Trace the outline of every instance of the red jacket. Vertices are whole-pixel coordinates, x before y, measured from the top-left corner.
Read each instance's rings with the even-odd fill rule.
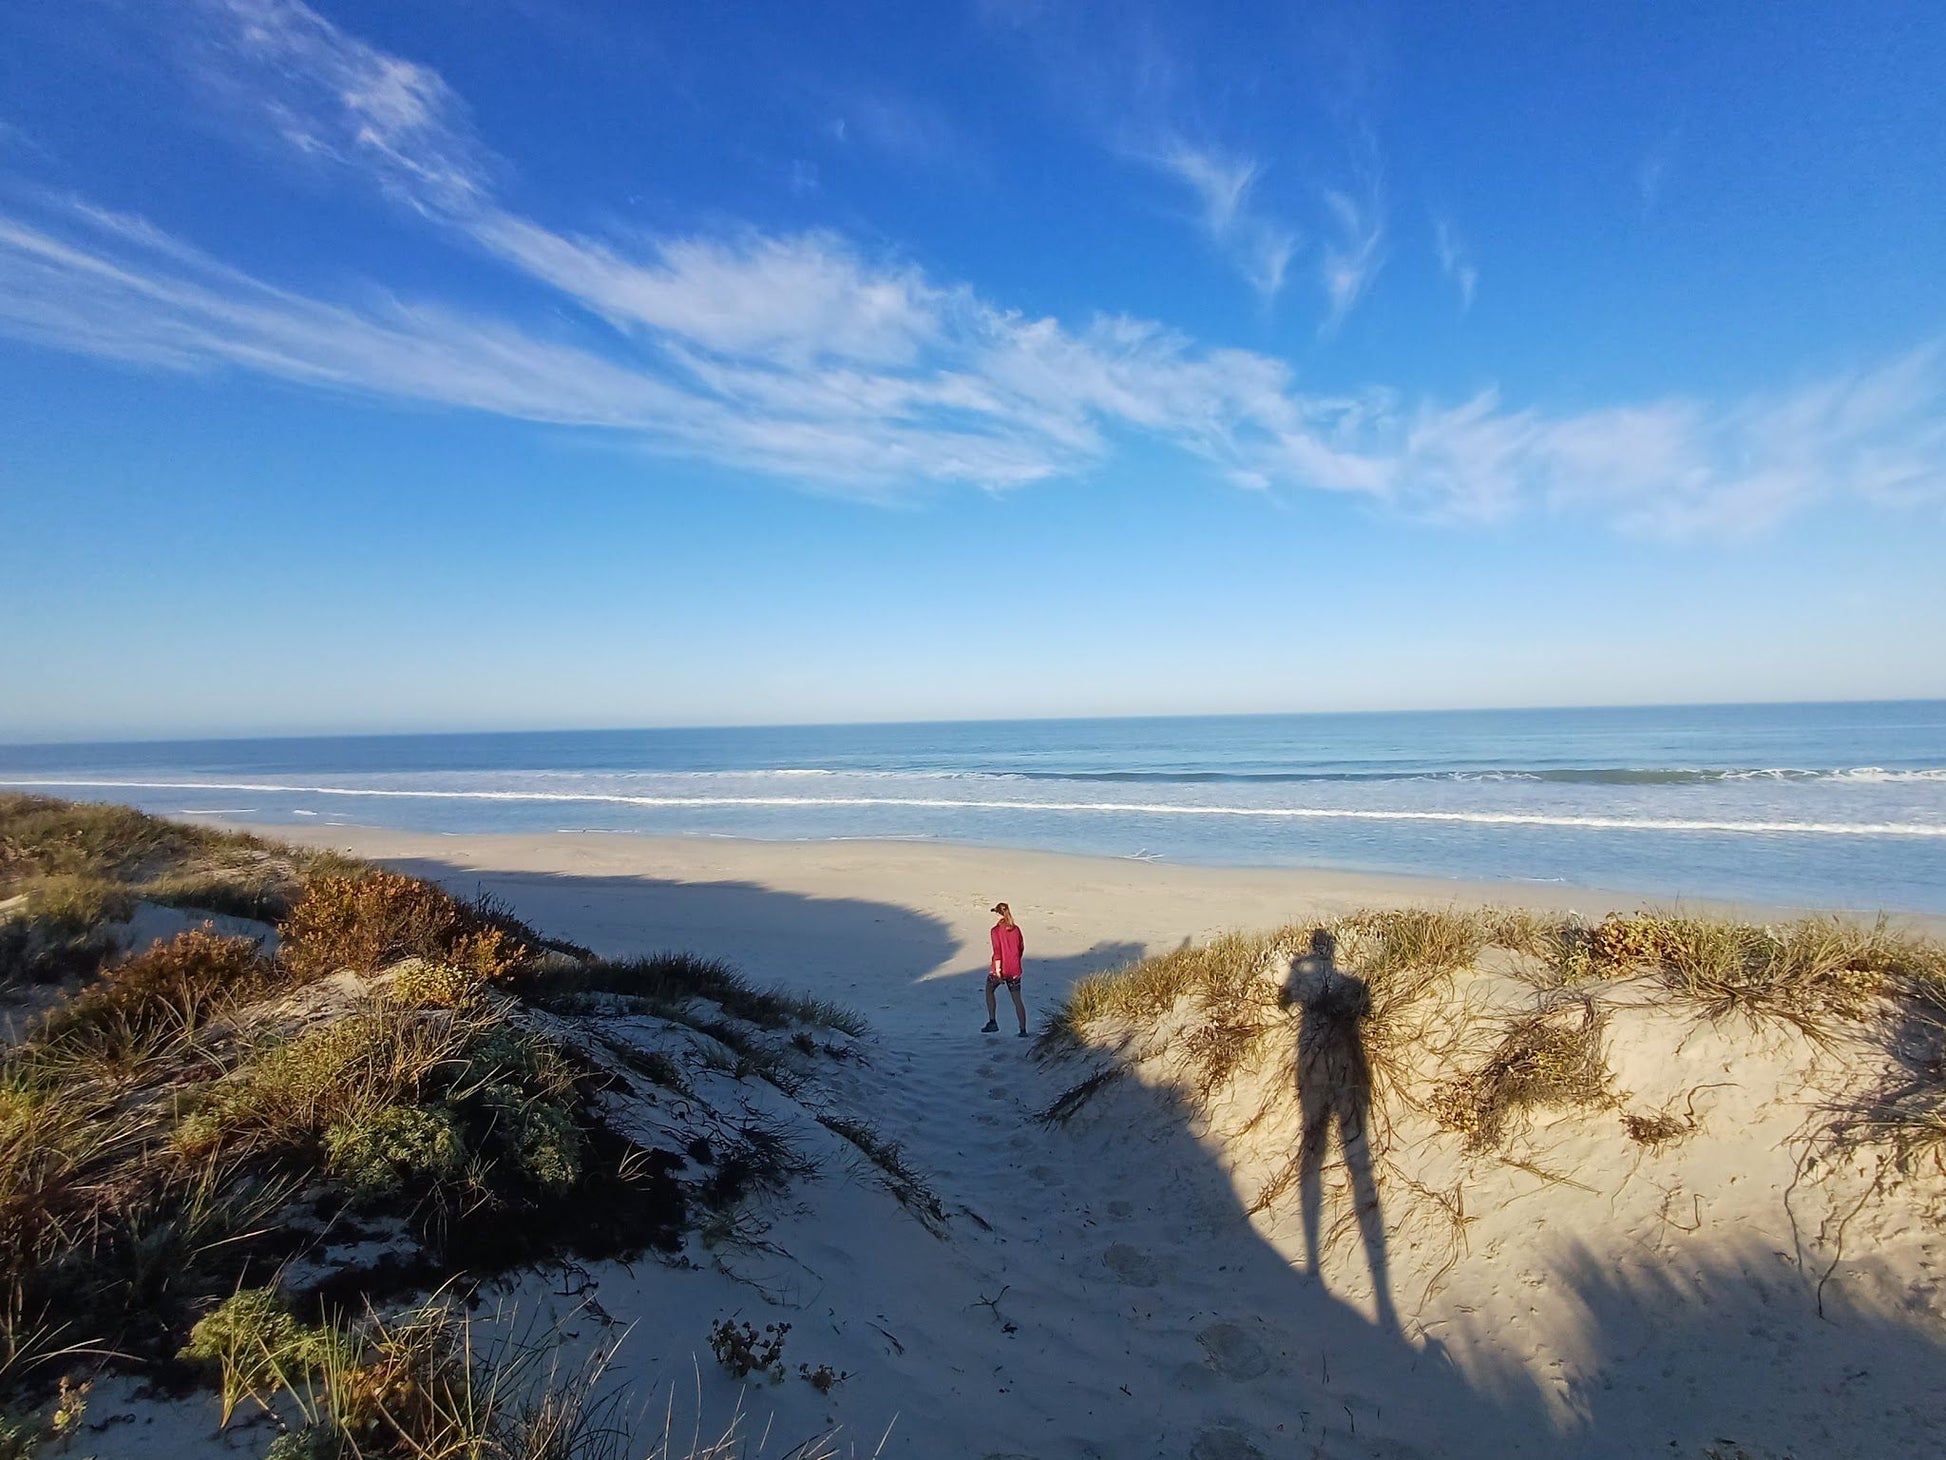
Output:
[[[995,924],[991,930],[992,959],[998,961],[1001,977],[1017,980],[1021,975],[1024,950],[1024,938],[1020,928],[1003,922]]]

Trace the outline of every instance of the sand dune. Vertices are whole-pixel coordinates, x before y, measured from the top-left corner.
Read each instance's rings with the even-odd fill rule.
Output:
[[[978,1034],[988,905],[1007,897],[1028,932],[1030,1010],[1038,1016],[1078,976],[1234,927],[1265,927],[1387,902],[1509,901],[1509,889],[1313,873],[1224,872],[1024,854],[879,844],[771,845],[590,836],[449,838],[324,828],[307,837],[510,901],[532,923],[614,955],[673,945],[729,959],[752,976],[852,1003],[873,1022],[868,1064],[847,1064],[800,1100],[863,1110],[929,1181],[947,1214],[937,1233],[890,1197],[868,1167],[826,1140],[820,1176],[769,1202],[757,1225],[695,1267],[609,1266],[524,1280],[507,1298],[583,1337],[633,1323],[617,1367],[642,1403],[673,1390],[708,1428],[741,1406],[774,1455],[835,1424],[858,1453],[918,1456],[1493,1456],[1511,1454],[1827,1456],[1927,1454],[1943,1424],[1937,1187],[1895,1191],[1836,1239],[1833,1221],[1869,1173],[1849,1172],[1792,1203],[1793,1140],[1823,1078],[1803,1048],[1675,1027],[1653,1010],[1618,1021],[1610,1059],[1636,1105],[1659,1109],[1701,1085],[1699,1134],[1663,1153],[1621,1140],[1613,1112],[1538,1132],[1553,1177],[1504,1165],[1474,1184],[1458,1258],[1393,1187],[1378,1249],[1341,1230],[1317,1253],[1290,1203],[1250,1217],[1248,1198],[1292,1133],[1271,1127],[1247,1138],[1190,1108],[1161,1062],[1105,1094],[1065,1126],[1034,1120],[1085,1066],[1032,1060],[1029,1041]],[[709,1360],[709,1324],[729,1315],[790,1323],[785,1383],[737,1386]],[[1634,899],[1523,887],[1519,901],[1596,913]],[[1438,1186],[1459,1158],[1452,1142],[1425,1142],[1412,1174]],[[826,1396],[793,1376],[798,1362],[849,1374]]]

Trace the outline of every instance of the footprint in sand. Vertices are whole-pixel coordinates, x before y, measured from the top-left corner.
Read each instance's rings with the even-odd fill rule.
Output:
[[[1126,1221],[1134,1215],[1134,1204],[1127,1200],[1111,1200],[1107,1206],[1107,1213],[1110,1218],[1117,1221]]]
[[[1047,1165],[1037,1165],[1028,1169],[1026,1174],[1032,1179],[1045,1185],[1054,1184],[1060,1180],[1060,1173]]]
[[[988,1089],[987,1093],[990,1098],[999,1099],[1007,1098],[1012,1092],[1006,1087],[1002,1086],[993,1086]]]
[[[1208,1358],[1210,1365],[1227,1378],[1242,1380],[1258,1377],[1270,1370],[1270,1358],[1262,1346],[1247,1330],[1233,1323],[1219,1322],[1206,1327],[1196,1335]]]
[[[1129,1244],[1117,1243],[1111,1245],[1103,1254],[1102,1262],[1123,1284],[1140,1287],[1156,1286],[1158,1279],[1157,1265],[1152,1258]]]

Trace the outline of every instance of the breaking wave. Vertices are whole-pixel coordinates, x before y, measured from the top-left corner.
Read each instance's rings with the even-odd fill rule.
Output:
[[[1769,819],[1692,818],[1511,811],[1219,805],[1124,801],[1045,801],[991,797],[629,794],[597,791],[374,788],[240,781],[159,781],[39,778],[0,781],[15,787],[240,792],[397,800],[620,805],[654,809],[770,808],[777,809],[866,808],[1136,816],[1430,823],[1752,835],[1850,836],[1946,839],[1946,823],[1898,821],[1846,822]]]

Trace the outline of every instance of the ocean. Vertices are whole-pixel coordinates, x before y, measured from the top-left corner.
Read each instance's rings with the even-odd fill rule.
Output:
[[[0,747],[0,785],[72,797],[124,801],[164,814],[279,824],[358,824],[434,833],[597,831],[782,840],[912,839],[1223,865],[1319,867],[1624,889],[1662,898],[1714,897],[1830,907],[1946,912],[1946,701],[1873,703],[1347,714],[301,738]]]

